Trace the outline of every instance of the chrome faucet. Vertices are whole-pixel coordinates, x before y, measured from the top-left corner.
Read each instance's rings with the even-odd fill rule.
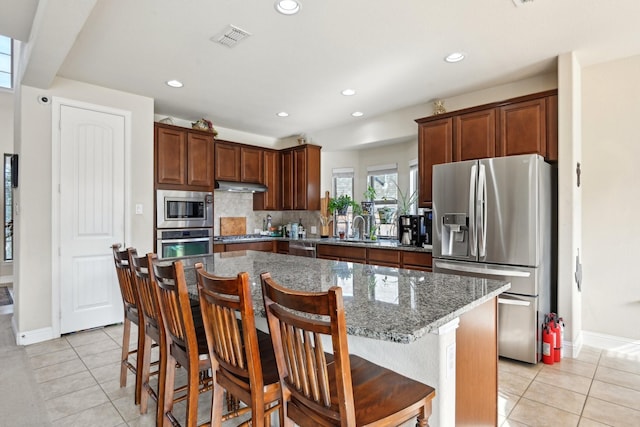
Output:
[[[360,215],[357,215],[353,218],[352,223],[352,227],[354,231],[354,239],[359,239],[364,238],[365,234],[365,221],[364,217]],[[355,228],[356,224],[356,221],[358,218],[361,219],[362,225],[362,230],[361,232],[359,228],[357,229]]]

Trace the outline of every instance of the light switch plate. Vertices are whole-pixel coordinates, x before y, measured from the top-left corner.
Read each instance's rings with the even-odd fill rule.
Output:
[[[143,205],[141,204],[136,204],[135,207],[135,214],[138,215],[142,215],[143,213]]]

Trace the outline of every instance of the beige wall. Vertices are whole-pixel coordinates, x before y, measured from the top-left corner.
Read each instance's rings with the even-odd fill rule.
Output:
[[[582,212],[583,232],[583,330],[592,332],[640,340],[640,282],[635,268],[638,262],[640,230],[640,169],[637,162],[640,157],[640,134],[638,130],[638,119],[640,115],[640,55],[629,58],[584,68],[582,75],[583,118],[582,122],[583,154],[583,208]]]
[[[9,154],[14,152],[13,141],[14,137],[13,126],[13,92],[0,90],[0,159],[5,153]],[[0,246],[0,278],[11,276],[13,271],[13,265],[11,262],[7,263],[3,262],[4,246],[4,227],[0,227],[0,238],[2,238]],[[4,197],[0,197],[0,221],[4,222]],[[0,181],[0,188],[3,188],[4,182],[3,177]]]
[[[51,182],[52,166],[52,106],[37,103],[38,96],[59,97],[132,112],[131,135],[132,142],[129,154],[132,160],[130,172],[131,183],[129,206],[143,204],[144,214],[139,216],[129,211],[127,218],[130,225],[130,241],[124,243],[137,247],[143,253],[152,250],[153,239],[153,99],[60,78],[56,79],[48,91],[22,85],[17,101],[16,116],[16,143],[20,156],[20,184],[16,198],[20,209],[16,216],[17,237],[16,264],[14,270],[17,308],[14,321],[19,335],[28,343],[34,333],[39,341],[52,326],[52,226],[51,222],[52,196]]]

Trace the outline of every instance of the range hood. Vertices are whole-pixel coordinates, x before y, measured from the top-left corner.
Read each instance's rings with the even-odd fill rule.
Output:
[[[223,181],[215,180],[215,189],[221,191],[235,192],[244,193],[248,193],[267,192],[267,187],[262,184],[247,183],[243,183],[228,181]]]

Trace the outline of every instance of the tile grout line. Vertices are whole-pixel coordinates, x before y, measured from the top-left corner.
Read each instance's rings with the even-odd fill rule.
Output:
[[[70,342],[67,337],[63,337],[67,342],[85,368],[89,374],[93,379],[100,390],[105,396],[116,412],[120,417],[122,421],[119,425],[126,422],[124,418],[104,389],[98,380],[77,351],[75,346]],[[62,417],[56,420],[52,421],[52,423],[56,423],[61,421],[68,417],[75,416],[87,410],[95,408],[102,405],[107,402],[105,402],[97,405],[88,407],[84,407],[81,411]],[[70,394],[71,393],[67,393],[63,396]],[[105,331],[105,335],[110,336],[106,333]],[[86,345],[90,345],[90,343]]]

